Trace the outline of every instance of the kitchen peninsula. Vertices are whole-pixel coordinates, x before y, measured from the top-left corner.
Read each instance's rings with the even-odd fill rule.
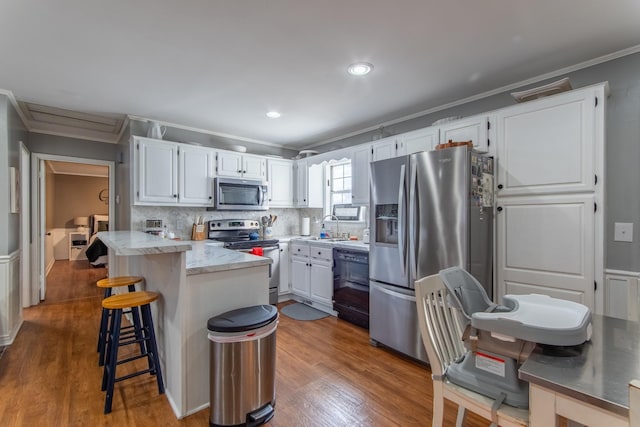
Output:
[[[138,275],[145,277],[144,289],[159,292],[162,296],[152,306],[153,316],[165,382],[167,397],[177,417],[182,418],[209,406],[209,346],[206,323],[209,318],[232,309],[261,304],[268,304],[268,270],[271,259],[225,249],[208,241],[198,242],[166,240],[154,235],[133,231],[98,232],[98,237],[109,249],[109,276]]]

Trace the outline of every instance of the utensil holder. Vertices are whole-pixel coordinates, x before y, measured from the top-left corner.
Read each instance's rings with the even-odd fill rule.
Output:
[[[273,235],[273,231],[272,227],[268,226],[267,226],[263,228],[263,237],[266,238],[271,238]]]

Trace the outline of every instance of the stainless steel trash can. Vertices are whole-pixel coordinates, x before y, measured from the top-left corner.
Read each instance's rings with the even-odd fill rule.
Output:
[[[278,321],[278,312],[276,307],[269,305],[260,305],[230,311],[209,319],[207,325],[210,344],[210,426],[257,426],[267,422],[274,416],[275,395],[276,330]]]

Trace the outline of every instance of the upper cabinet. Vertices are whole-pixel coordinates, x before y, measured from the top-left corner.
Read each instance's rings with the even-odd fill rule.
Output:
[[[439,137],[439,127],[429,127],[427,128],[421,129],[414,131],[405,133],[397,136],[397,155],[408,155],[419,152],[433,150],[438,145]]]
[[[271,159],[267,159],[268,177],[269,207],[293,207],[294,203],[293,198],[293,162],[289,160]]]
[[[353,148],[351,165],[352,169],[352,203],[356,205],[369,205],[369,164],[372,158],[372,152],[370,144],[363,144]]]
[[[561,95],[532,101],[497,112],[498,167],[496,196],[586,192],[593,191],[596,184],[594,158],[598,144],[594,144],[595,132],[597,96],[594,89],[576,90]]]
[[[398,156],[397,150],[399,145],[395,136],[382,139],[372,144],[372,157],[371,161],[375,161],[382,160]]]
[[[440,143],[446,143],[450,141],[457,142],[472,141],[474,149],[480,152],[489,152],[490,144],[490,122],[487,114],[468,117],[439,125]]]
[[[208,206],[212,205],[211,188],[212,166],[214,151],[210,149],[165,141],[134,137],[132,145],[134,162],[133,173],[133,190],[134,204],[141,205],[173,205]]]
[[[216,162],[216,175],[220,176],[237,177],[252,179],[266,180],[266,158],[260,156],[241,154],[234,152],[218,151]]]
[[[305,160],[297,160],[295,166],[295,172],[296,180],[295,184],[294,201],[295,207],[299,207],[322,208],[324,202],[323,193],[324,173],[322,165],[311,165]]]

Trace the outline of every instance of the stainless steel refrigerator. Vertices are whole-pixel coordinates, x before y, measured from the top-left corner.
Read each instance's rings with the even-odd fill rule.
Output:
[[[415,280],[438,272],[442,269],[454,266],[461,266],[473,274],[492,297],[493,183],[493,158],[470,151],[465,146],[419,153],[371,163],[370,234],[370,335],[372,344],[382,344],[416,359],[428,362],[420,336],[417,318],[414,285]]]

